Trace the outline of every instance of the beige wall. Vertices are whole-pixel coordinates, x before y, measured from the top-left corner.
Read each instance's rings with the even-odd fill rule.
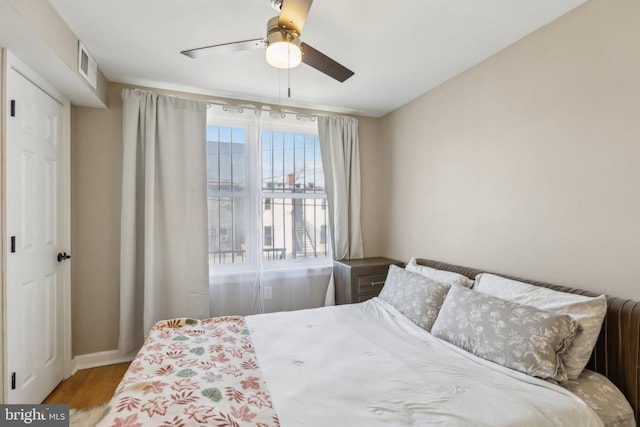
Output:
[[[379,119],[364,117],[358,117],[359,127],[360,156],[361,164],[362,196],[361,202],[362,214],[361,213],[364,251],[365,256],[379,256],[382,252],[383,244],[381,232],[382,219],[380,208],[384,201],[381,196],[380,191],[382,187],[384,178],[381,172],[382,166],[382,159],[380,152]]]
[[[381,120],[384,189],[382,246],[384,255],[405,260],[412,256],[421,256],[599,291],[640,300],[637,272],[640,261],[640,47],[640,2],[636,0],[592,0],[467,72],[451,80]]]
[[[117,349],[119,321],[119,269],[120,215],[122,136],[122,102],[116,85],[111,85],[108,95],[109,109],[98,109],[72,106],[71,118],[72,248],[73,252],[72,273],[72,354],[79,355]]]
[[[39,32],[44,39],[49,43],[52,48],[72,70],[77,68],[77,48],[78,40],[74,34],[51,5],[48,0],[31,0],[26,2],[21,0],[9,0],[15,9],[19,11],[35,30]]]
[[[95,94],[102,104],[106,104],[108,82],[98,67],[97,74],[97,84],[95,89],[88,84],[81,76],[78,70],[78,50],[79,40],[58,14],[48,0],[8,0],[9,2],[34,31],[33,36],[41,38],[49,47],[66,65],[78,78],[73,84],[81,84]],[[46,70],[38,69],[50,65],[39,61],[29,64],[34,70],[47,76]],[[73,100],[73,94],[64,94],[69,97]]]
[[[117,349],[118,343],[119,313],[119,266],[122,133],[122,108],[121,91],[129,85],[111,84],[108,93],[108,109],[72,107],[72,243],[74,258],[72,265],[72,314],[73,356]],[[379,157],[376,119],[358,117],[360,125],[360,141],[362,162],[363,192],[363,211],[376,214],[364,216],[363,232],[365,237],[365,251],[367,255],[378,255],[380,248],[379,228],[380,220],[378,213],[380,177],[378,171]],[[174,92],[158,91],[207,100],[213,98],[192,94],[181,94]]]

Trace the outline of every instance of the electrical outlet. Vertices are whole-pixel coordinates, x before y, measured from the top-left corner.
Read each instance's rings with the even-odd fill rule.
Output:
[[[263,297],[265,300],[272,299],[272,287],[270,286],[265,286],[263,289]]]

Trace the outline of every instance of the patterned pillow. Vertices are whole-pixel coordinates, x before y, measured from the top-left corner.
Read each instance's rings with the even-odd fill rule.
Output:
[[[477,276],[474,290],[496,297],[560,314],[570,315],[578,324],[578,330],[572,346],[569,350],[564,361],[565,368],[569,379],[577,379],[589,360],[600,333],[601,328],[607,309],[606,296],[591,297],[558,291],[517,281],[486,273]]]
[[[571,345],[576,333],[576,323],[569,315],[560,315],[497,298],[461,287],[455,286],[450,289],[432,329],[432,334],[478,356],[532,376],[564,382],[568,379],[563,362],[563,356]]]
[[[415,258],[411,258],[404,269],[427,277],[437,282],[452,285],[459,285],[470,289],[473,285],[474,281],[464,275],[449,271],[441,270],[418,264]]]
[[[423,276],[406,270],[395,265],[391,265],[383,288],[379,297],[395,307],[399,311],[415,323],[426,330],[430,331],[448,291],[451,286],[446,284],[441,284]]]

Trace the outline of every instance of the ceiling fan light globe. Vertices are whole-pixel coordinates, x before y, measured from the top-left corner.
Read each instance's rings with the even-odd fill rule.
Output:
[[[302,55],[299,38],[294,33],[283,31],[277,29],[269,32],[267,39],[266,59],[269,64],[276,68],[285,69],[293,68],[299,65],[302,60]]]
[[[279,42],[268,45],[266,52],[266,59],[269,64],[275,68],[286,69],[293,68],[299,65],[302,59],[301,49],[294,44],[287,42]]]

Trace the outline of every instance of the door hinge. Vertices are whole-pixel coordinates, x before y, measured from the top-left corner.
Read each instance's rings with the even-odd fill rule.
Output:
[[[16,101],[15,100],[11,100],[10,103],[10,115],[11,117],[15,117],[16,113],[16,108],[15,110],[16,105]]]
[[[11,377],[11,389],[14,390],[16,389],[16,372],[12,372]]]
[[[11,253],[15,253],[16,251],[16,236],[11,236],[10,241],[10,251]]]

